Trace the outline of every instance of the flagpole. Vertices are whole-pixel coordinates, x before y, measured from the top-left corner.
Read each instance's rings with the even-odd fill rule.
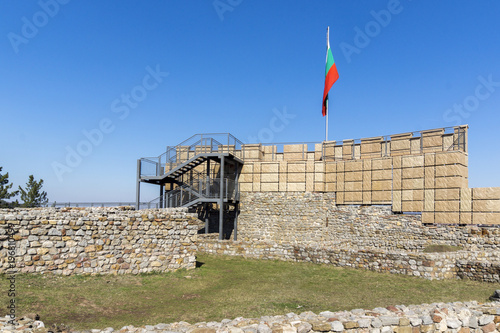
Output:
[[[328,141],[328,118],[329,112],[328,107],[329,101],[329,97],[327,94],[326,105],[326,122],[325,137],[325,141]],[[329,45],[329,26],[327,26],[327,48]]]
[[[328,110],[328,106],[329,102],[328,100],[329,96],[328,95],[326,102],[326,126],[325,133],[326,131],[325,137],[325,141],[328,141],[328,114],[329,114]]]

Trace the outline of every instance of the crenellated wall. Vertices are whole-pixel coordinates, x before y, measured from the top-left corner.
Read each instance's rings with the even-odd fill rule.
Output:
[[[409,212],[422,213],[422,222],[428,224],[438,223],[447,224],[500,224],[500,188],[468,188],[468,168],[467,139],[468,125],[446,128],[356,140],[332,141],[315,144],[312,151],[309,144],[273,145],[250,144],[243,147],[244,164],[239,178],[240,190],[244,192],[334,192],[336,205],[392,205],[393,212]]]

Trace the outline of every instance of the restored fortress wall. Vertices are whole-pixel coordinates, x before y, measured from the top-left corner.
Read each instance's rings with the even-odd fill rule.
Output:
[[[334,192],[336,205],[391,205],[394,212],[422,212],[423,223],[464,224],[500,224],[500,188],[468,188],[467,126],[460,126],[449,129],[439,129],[356,140],[332,141],[315,144],[313,150],[309,150],[307,144],[284,145],[279,153],[277,145],[245,144],[243,152],[245,162],[239,178],[240,190],[246,192]]]
[[[491,282],[500,282],[500,228],[492,227],[465,226],[438,224],[433,226],[423,226],[420,215],[394,214],[389,206],[334,205],[334,193],[288,192],[247,192],[241,194],[241,209],[238,221],[238,241],[218,241],[210,235],[200,235],[198,243],[199,251],[214,254],[220,254],[262,259],[300,261],[329,264],[342,267],[360,268],[381,272],[410,275],[433,279],[465,278]],[[430,245],[449,245],[462,247],[461,251],[446,253],[423,253],[423,249]]]
[[[49,273],[66,275],[77,274],[103,274],[142,273],[154,271],[171,271],[183,268],[188,269],[195,268],[196,239],[199,221],[184,209],[156,209],[136,211],[124,210],[117,208],[69,208],[65,209],[49,208],[34,208],[32,209],[0,209],[0,273],[17,271],[23,273]],[[15,252],[15,269],[10,269],[9,258],[12,248]]]

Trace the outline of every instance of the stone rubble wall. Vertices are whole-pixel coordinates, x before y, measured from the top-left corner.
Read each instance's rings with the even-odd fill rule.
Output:
[[[352,333],[356,332],[383,333],[387,332],[406,333],[435,332],[464,333],[487,333],[500,331],[500,303],[496,302],[481,304],[474,302],[438,303],[406,306],[402,305],[375,308],[371,310],[358,309],[337,312],[325,311],[318,314],[309,311],[298,314],[292,313],[275,316],[265,316],[258,318],[245,318],[225,319],[219,322],[201,322],[193,324],[181,321],[169,324],[146,325],[141,327],[125,326],[118,330],[122,333],[131,332],[141,333],[152,332],[213,333],[223,332],[240,333],[248,332],[271,333],[275,332],[290,333],[329,332],[341,332]],[[20,319],[17,326],[9,324],[7,318],[0,318],[0,330],[15,332],[31,332],[42,325],[38,322],[28,319]],[[103,330],[94,329],[92,333],[113,332],[114,328],[107,328]],[[47,332],[47,329],[38,329],[37,332]]]
[[[461,278],[496,283],[500,282],[500,254],[489,253],[477,251],[463,251],[443,253],[424,253],[400,251],[389,251],[382,249],[350,249],[334,247],[308,247],[299,245],[259,242],[232,241],[228,240],[221,241],[200,235],[198,246],[200,252],[216,255],[240,256],[246,258],[270,260],[278,260],[316,263],[382,272],[415,276],[431,280],[454,279]]]
[[[438,244],[457,246],[469,251],[485,251],[490,252],[500,250],[500,228],[494,226],[424,225],[419,214],[394,214],[389,206],[362,206],[358,205],[336,206],[334,193],[290,192],[248,192],[241,194],[240,213],[238,220],[238,239],[251,242],[258,241],[297,244],[304,246],[323,246],[359,249],[372,248],[391,250],[422,251],[427,245]]]
[[[62,208],[0,209],[0,273],[52,273],[61,275],[84,274],[121,274],[130,273],[135,274],[156,271],[161,272],[195,268],[196,241],[199,222],[193,214],[189,214],[186,209],[174,209],[162,210],[154,209],[135,211],[125,207],[112,208]],[[9,245],[15,249],[15,269],[9,269]],[[10,237],[12,228],[15,233]]]
[[[200,235],[198,243],[199,251],[214,254],[220,254],[259,259],[286,260],[331,264],[336,266],[358,268],[376,271],[417,276],[429,279],[439,279],[462,278],[491,282],[500,282],[500,229],[492,226],[485,227],[448,225],[427,226],[422,223],[419,215],[394,214],[389,206],[335,206],[333,193],[271,192],[260,192],[256,193],[241,193],[241,209],[238,221],[238,241],[219,241],[211,236]],[[437,253],[424,253],[423,249],[430,245],[445,245],[458,246],[463,249],[455,252]]]

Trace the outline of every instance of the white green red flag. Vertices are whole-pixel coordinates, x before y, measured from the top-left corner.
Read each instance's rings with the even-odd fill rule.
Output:
[[[328,95],[329,91],[333,85],[339,77],[335,62],[330,48],[329,39],[329,28],[328,26],[327,35],[327,43],[326,66],[326,73],[324,90],[323,99],[322,112],[323,116],[326,116],[328,111]]]

